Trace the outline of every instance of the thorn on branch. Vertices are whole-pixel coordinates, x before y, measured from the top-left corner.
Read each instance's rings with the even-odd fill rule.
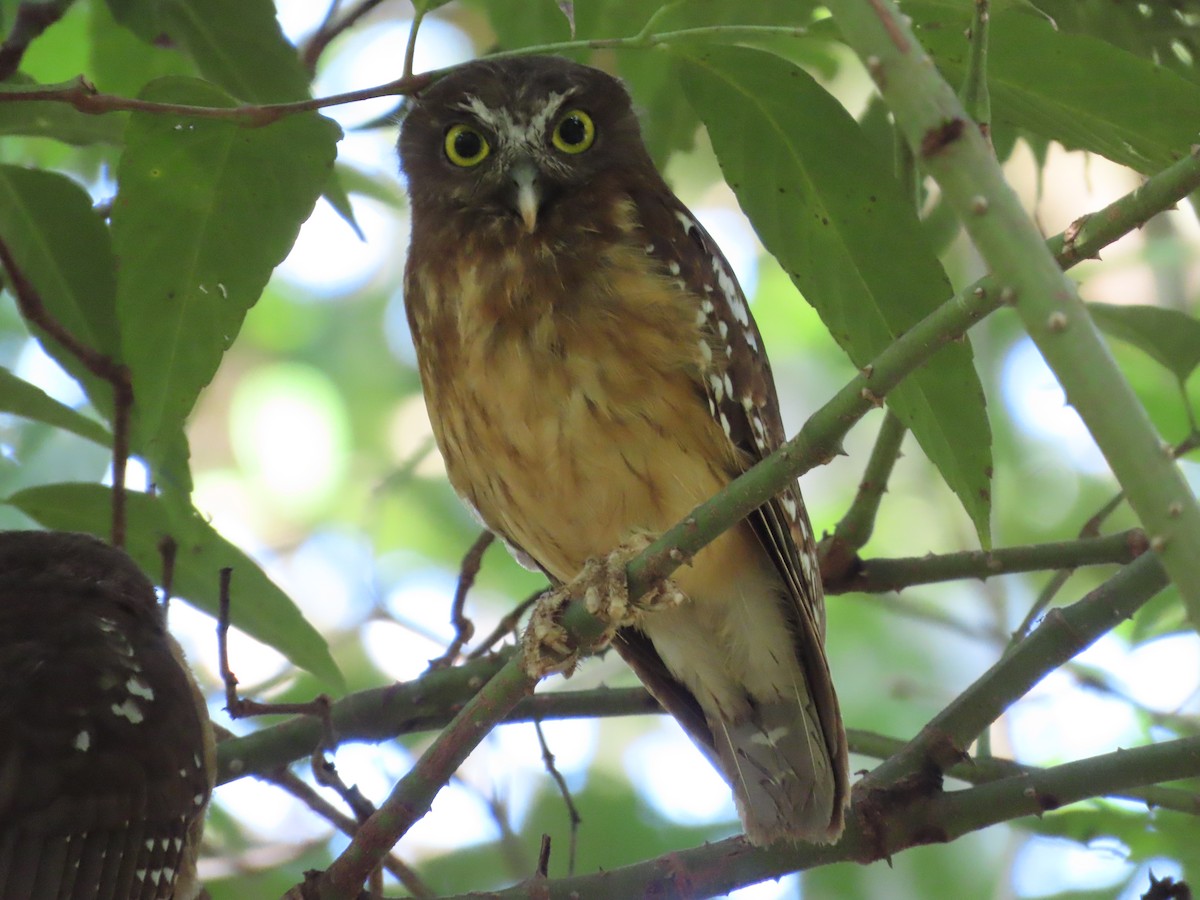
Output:
[[[551,839],[550,835],[544,833],[542,836],[537,865],[534,878],[547,878],[551,849]]]

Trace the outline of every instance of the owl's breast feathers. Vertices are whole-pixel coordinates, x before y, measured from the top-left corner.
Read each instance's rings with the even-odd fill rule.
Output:
[[[725,315],[749,319],[744,300],[719,255],[704,253],[706,237],[660,182],[637,197],[612,185],[592,185],[585,210],[555,208],[531,235],[510,220],[464,222],[458,247],[423,246],[415,232],[406,283],[407,302],[431,419],[452,483],[492,528],[561,582],[574,576],[587,558],[605,554],[637,530],[661,532],[717,492],[761,455],[755,448],[782,433],[764,356],[746,365],[757,332],[732,340],[714,308],[714,288],[740,303]],[[706,547],[674,577],[692,602],[679,610],[653,613],[615,644],[655,694],[675,714],[730,781],[751,838],[761,843],[783,837],[826,840],[840,832],[845,794],[844,739],[820,639],[820,594],[810,556],[797,561],[794,541],[773,506],[761,519],[782,562],[775,561],[750,523],[742,523]],[[733,396],[729,370],[740,363],[740,399]],[[798,536],[811,544],[806,518],[792,517],[806,531]],[[780,574],[803,570],[787,583]]]

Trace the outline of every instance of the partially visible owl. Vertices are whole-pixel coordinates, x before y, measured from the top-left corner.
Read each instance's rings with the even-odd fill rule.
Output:
[[[550,56],[477,61],[457,68],[416,97],[402,126],[400,153],[411,199],[413,229],[405,281],[405,299],[430,417],[452,484],[492,530],[559,584],[573,578],[589,558],[603,556],[635,534],[664,531],[780,444],[784,438],[770,367],[745,298],[720,250],[658,174],[644,146],[628,94],[619,81],[598,70]],[[729,781],[750,841],[832,841],[841,833],[848,794],[845,734],[823,647],[824,607],[811,526],[795,484],[677,570],[674,580],[689,600],[677,608],[652,611],[613,640],[617,650]]]
[[[202,891],[195,872],[204,815],[215,775],[215,743],[204,700],[165,625],[163,612],[151,583],[124,552],[85,534],[21,531],[0,533],[0,900],[192,900]]]

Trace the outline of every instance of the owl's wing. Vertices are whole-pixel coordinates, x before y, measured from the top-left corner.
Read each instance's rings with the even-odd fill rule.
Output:
[[[746,469],[776,450],[786,440],[773,379],[762,339],[740,286],[717,245],[682,203],[664,188],[634,198],[646,234],[654,236],[646,251],[661,264],[663,273],[677,280],[680,288],[696,298],[710,342],[698,389],[714,418],[720,422]],[[823,594],[812,527],[795,481],[747,518],[787,589],[784,614],[791,627],[794,645],[821,722],[830,758],[841,771],[845,771],[845,737],[823,645],[825,625]],[[624,635],[619,648],[635,670],[701,746],[713,753],[713,740],[697,702],[668,672],[649,641],[640,635]]]

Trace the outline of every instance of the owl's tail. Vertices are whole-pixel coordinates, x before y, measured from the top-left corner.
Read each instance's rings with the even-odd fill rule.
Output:
[[[749,714],[733,720],[709,717],[722,772],[733,788],[735,802],[750,842],[760,846],[784,839],[816,843],[831,843],[842,833],[845,800],[835,766],[826,743],[814,704],[802,687],[797,696],[775,698],[765,702],[752,702]]]

